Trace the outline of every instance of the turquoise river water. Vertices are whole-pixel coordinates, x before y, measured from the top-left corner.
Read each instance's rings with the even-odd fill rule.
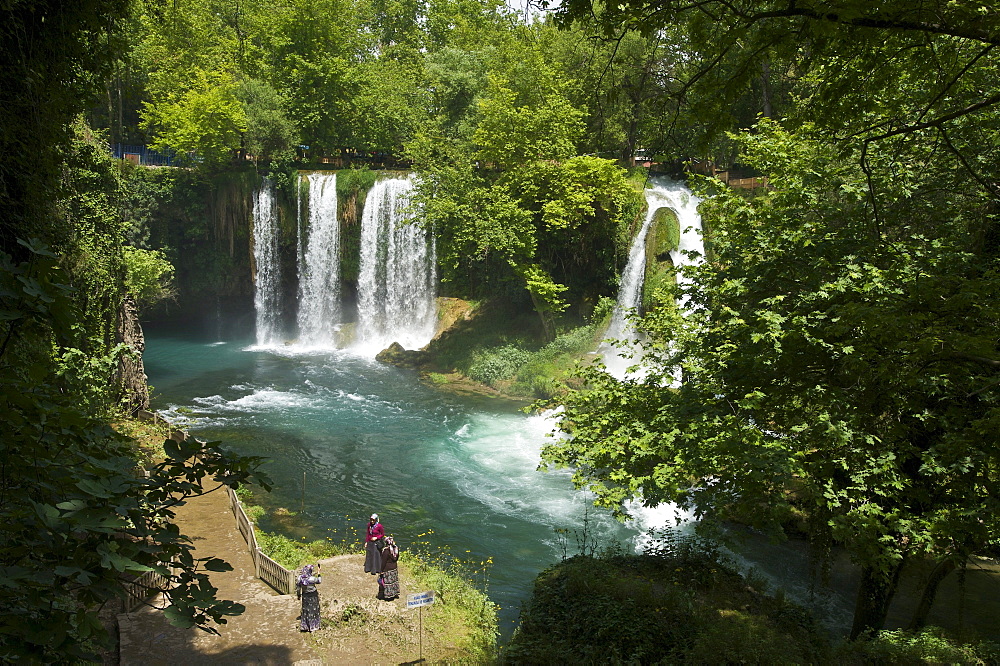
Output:
[[[287,508],[299,514],[283,527],[295,539],[341,538],[362,532],[368,515],[375,511],[403,548],[417,541],[430,541],[430,549],[446,548],[457,557],[477,563],[493,557],[487,590],[501,608],[501,632],[508,636],[537,573],[561,558],[566,540],[569,554],[577,552],[574,533],[564,539],[555,529],[584,530],[604,544],[616,541],[632,549],[648,528],[671,523],[670,512],[638,510],[634,521],[624,525],[589,505],[585,493],[573,490],[568,471],[538,472],[539,452],[552,428],[551,420],[504,408],[486,399],[463,399],[422,383],[414,372],[395,368],[346,351],[299,351],[293,345],[259,350],[250,339],[221,339],[195,331],[147,327],[146,370],[154,392],[154,407],[202,439],[219,440],[240,454],[265,456],[275,490],[260,500],[266,506]]]

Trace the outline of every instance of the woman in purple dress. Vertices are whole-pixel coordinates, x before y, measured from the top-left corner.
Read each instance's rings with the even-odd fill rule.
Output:
[[[373,575],[378,575],[380,568],[381,551],[384,545],[384,531],[383,527],[378,520],[378,515],[373,512],[366,530],[366,540],[365,544],[366,552],[364,571]]]
[[[379,585],[379,593],[378,598],[386,600],[392,600],[396,598],[400,595],[400,588],[398,574],[398,563],[399,550],[395,543],[393,538],[390,536],[385,539],[386,545],[381,554],[381,561],[380,566],[381,572],[378,579]]]
[[[301,607],[300,624],[301,631],[314,632],[320,628],[320,607],[318,591],[315,586],[321,583],[321,577],[319,573],[320,563],[305,565],[301,570],[296,581],[297,591],[302,603]]]

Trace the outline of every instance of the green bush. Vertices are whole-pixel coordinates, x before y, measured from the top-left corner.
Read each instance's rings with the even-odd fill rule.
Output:
[[[513,378],[521,367],[531,358],[530,352],[513,345],[506,345],[474,352],[472,362],[469,368],[468,375],[471,379],[494,387],[499,382]]]
[[[149,250],[126,246],[122,250],[126,271],[126,286],[139,305],[145,306],[150,305],[160,300],[173,296],[174,292],[170,284],[174,271],[174,267],[167,259],[163,252],[156,250]]]
[[[589,319],[590,324],[594,327],[603,329],[608,323],[616,305],[616,300],[602,295],[598,301]]]
[[[598,556],[576,555],[543,572],[536,580],[532,597],[522,611],[520,626],[503,654],[506,663],[758,663],[762,664],[825,663],[829,653],[823,633],[804,610],[756,591],[723,558],[716,547],[704,540],[673,536],[661,540],[645,555],[626,554],[622,549],[607,549]]]
[[[355,195],[365,194],[374,184],[379,177],[379,173],[370,169],[366,165],[360,168],[355,168],[343,169],[338,171],[336,185],[338,200],[343,200]]]
[[[427,378],[434,384],[440,385],[449,383],[449,379],[446,375],[439,373],[432,372],[427,374]]]
[[[941,628],[927,627],[918,632],[896,631],[881,631],[874,636],[842,645],[836,653],[839,663],[874,665],[913,664],[1000,664],[1000,645],[988,642],[964,644],[949,639]]]

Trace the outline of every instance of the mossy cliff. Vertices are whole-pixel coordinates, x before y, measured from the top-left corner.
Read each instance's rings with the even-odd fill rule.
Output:
[[[135,167],[129,174],[130,194],[123,211],[131,226],[131,241],[141,247],[162,249],[175,268],[174,298],[164,302],[144,317],[151,320],[226,321],[245,333],[253,324],[253,197],[266,176],[249,167],[209,175],[188,169]],[[294,303],[297,298],[299,213],[307,220],[308,194],[307,171],[267,173],[274,186],[278,214],[282,301]],[[372,185],[387,172],[351,168],[337,173],[338,214],[341,226],[341,273],[347,299],[354,299],[359,268],[360,230],[365,198]],[[285,316],[294,316],[294,309],[289,308]]]
[[[678,248],[680,237],[679,221],[675,213],[667,207],[662,207],[656,210],[646,238],[646,265],[641,307],[643,313],[649,312],[664,304],[665,289],[673,286],[675,282],[673,262],[670,253]]]
[[[137,167],[130,174],[131,196],[126,203],[126,215],[131,221],[132,241],[138,245],[163,250],[175,268],[174,285],[175,297],[158,305],[146,318],[191,320],[250,312],[253,308],[252,255],[252,229],[253,193],[261,184],[262,176],[252,169],[243,169],[208,175],[188,169]],[[282,263],[295,260],[295,206],[280,188],[278,195]],[[285,283],[284,290],[294,290],[294,285]]]

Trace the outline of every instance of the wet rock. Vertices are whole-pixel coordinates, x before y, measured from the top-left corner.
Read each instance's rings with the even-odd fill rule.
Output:
[[[377,361],[405,368],[418,368],[428,361],[428,356],[425,351],[417,350],[406,350],[397,342],[393,342],[389,347],[383,350],[376,355]]]

